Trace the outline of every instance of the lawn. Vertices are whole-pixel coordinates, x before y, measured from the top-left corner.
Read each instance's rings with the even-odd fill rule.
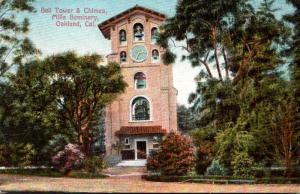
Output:
[[[83,179],[63,177],[47,177],[33,176],[0,174],[0,182],[4,183],[0,186],[0,190],[5,191],[36,191],[69,192],[139,192],[137,193],[146,192],[202,192],[206,193],[221,192],[231,192],[246,193],[250,192],[263,193],[269,192],[274,193],[274,192],[289,193],[296,193],[300,191],[300,185],[292,184],[250,184],[235,185],[233,184],[213,184],[195,183],[159,182],[153,182],[144,180],[139,176],[130,176],[110,177],[102,179]]]
[[[80,170],[76,170],[72,171],[66,175],[67,174],[63,174],[51,168],[35,168],[31,169],[19,168],[17,169],[2,169],[0,170],[0,174],[8,174],[27,175],[39,176],[52,177],[62,177],[81,178],[103,178],[107,177],[107,175],[99,173],[89,173],[85,171]]]

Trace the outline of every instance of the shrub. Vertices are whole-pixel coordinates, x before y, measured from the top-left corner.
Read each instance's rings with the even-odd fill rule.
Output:
[[[206,175],[210,175],[225,176],[227,175],[227,170],[220,164],[218,160],[213,160],[211,164],[207,169],[206,171]]]
[[[69,139],[66,135],[60,134],[56,134],[58,135],[53,135],[53,136],[48,142],[46,146],[42,150],[44,154],[52,156],[56,154],[61,150],[64,149],[64,146],[71,142],[70,141]]]
[[[147,164],[146,166],[148,171],[158,172],[159,170],[159,159],[158,155],[159,156],[157,152],[153,153],[147,158]]]
[[[196,166],[196,170],[197,174],[202,175],[204,175],[206,171],[206,170],[211,163],[213,159],[212,154],[212,150],[213,148],[212,143],[208,143],[205,145],[203,145],[197,149]]]
[[[23,167],[32,165],[34,157],[35,157],[36,153],[35,149],[34,149],[32,144],[25,144],[23,148],[19,150],[18,155],[19,153],[19,157],[18,166],[19,166]]]
[[[249,177],[254,175],[254,171],[252,169],[254,162],[252,158],[247,154],[249,153],[243,152],[239,152],[234,155],[233,160],[231,163],[233,167],[233,175],[236,176],[242,176]]]
[[[83,166],[85,156],[80,150],[78,145],[68,143],[64,148],[64,150],[60,151],[53,157],[52,158],[52,163],[54,167],[55,168],[61,171],[65,174],[74,169],[78,169]]]
[[[14,143],[10,143],[8,144],[4,144],[0,145],[0,166],[16,166],[21,167],[28,166],[32,165],[34,159],[36,155],[36,152],[32,144]]]
[[[158,156],[153,156],[148,159],[149,165],[148,163],[149,168],[158,169],[162,173],[160,174],[168,176],[175,175],[179,176],[182,175],[186,175],[194,166],[195,161],[194,156],[194,151],[192,141],[188,138],[179,134],[171,132],[167,135],[166,139],[162,141],[161,148],[158,153]],[[158,162],[156,162],[156,157]]]
[[[97,173],[101,172],[104,167],[104,162],[102,158],[98,156],[94,156],[87,158],[84,163],[84,167],[87,172],[92,173]]]
[[[0,147],[0,166],[10,166],[11,164],[10,156],[11,152],[9,146],[4,144],[1,144]]]

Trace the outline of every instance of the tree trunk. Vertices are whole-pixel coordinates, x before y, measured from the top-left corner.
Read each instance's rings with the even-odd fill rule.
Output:
[[[82,150],[86,156],[89,156],[90,154],[90,143],[89,130],[87,126],[88,125],[83,125],[80,130],[79,137],[79,142]]]

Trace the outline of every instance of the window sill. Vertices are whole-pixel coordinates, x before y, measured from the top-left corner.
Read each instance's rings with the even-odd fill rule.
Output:
[[[130,120],[129,123],[136,123],[149,122],[153,122],[153,120],[135,120],[137,121]]]
[[[127,42],[125,43],[120,44],[120,47],[126,47],[127,46]]]
[[[134,40],[133,43],[144,43],[146,41],[144,40]]]

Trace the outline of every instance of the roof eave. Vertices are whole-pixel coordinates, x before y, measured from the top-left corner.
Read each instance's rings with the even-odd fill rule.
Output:
[[[110,39],[110,28],[115,22],[126,18],[123,18],[132,12],[132,14],[137,14],[133,12],[137,12],[142,11],[149,14],[153,14],[150,16],[154,17],[159,20],[165,20],[166,16],[166,15],[155,11],[150,9],[139,6],[136,5],[136,6],[127,10],[126,10],[115,16],[106,20],[98,25],[98,27],[99,29],[106,39]]]

